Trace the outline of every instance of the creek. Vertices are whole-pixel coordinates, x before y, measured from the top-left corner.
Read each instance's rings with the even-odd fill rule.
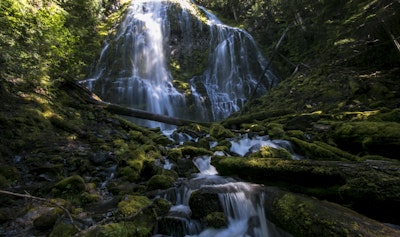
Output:
[[[260,95],[266,92],[268,88],[278,82],[277,77],[269,70],[265,70],[266,60],[262,55],[251,35],[244,30],[225,25],[219,19],[204,8],[188,0],[177,1],[132,1],[116,31],[107,38],[102,51],[88,79],[82,82],[90,89],[106,101],[159,114],[202,121],[218,121],[240,110],[248,99],[254,95]],[[226,177],[218,176],[217,170],[210,164],[212,156],[203,156],[192,159],[199,172],[189,179],[181,178],[174,188],[161,192],[157,195],[170,201],[173,205],[168,215],[160,220],[155,236],[218,236],[222,237],[267,236],[290,236],[266,219],[263,204],[264,195],[261,186]],[[192,218],[192,212],[189,201],[193,192],[204,192],[218,195],[217,202],[227,220],[226,227],[210,228],[198,219]],[[243,156],[247,153],[256,151],[265,146],[286,149],[293,154],[294,159],[300,158],[292,152],[289,144],[282,140],[271,141],[268,137],[251,137],[244,135],[232,141],[232,153]],[[147,127],[159,127],[166,132],[173,127],[155,122],[133,119],[134,122]],[[179,134],[177,138],[181,144],[187,139],[192,139],[188,134]],[[171,169],[173,165],[168,161],[164,161],[164,169]],[[214,155],[226,155],[223,151]]]
[[[178,236],[207,237],[211,236],[226,237],[262,237],[266,236],[275,237],[288,237],[293,236],[276,226],[265,217],[264,201],[265,195],[261,185],[244,182],[235,178],[219,176],[215,167],[211,165],[211,156],[201,156],[193,158],[193,162],[199,172],[194,174],[188,179],[182,178],[176,183],[174,187],[160,192],[157,196],[168,200],[173,204],[167,216],[160,219],[156,231],[156,236]],[[232,145],[231,152],[234,153],[240,150],[247,154],[255,152],[265,146],[270,146],[279,149],[291,148],[290,144],[279,141],[272,141],[267,136],[250,138],[247,136],[240,136],[230,141]],[[207,207],[200,207],[200,209],[210,209],[211,215],[222,211],[227,219],[227,225],[219,228],[209,227],[197,218],[192,219],[192,207],[199,208],[198,205],[210,205]],[[180,133],[176,138],[175,143],[182,143],[186,141],[196,141],[197,139],[186,134]],[[212,198],[202,203],[195,203],[197,200],[196,195],[205,195],[206,198]],[[169,169],[173,168],[169,161],[164,162],[164,169]],[[229,155],[222,152],[215,152],[213,156],[224,155]],[[171,138],[173,133],[170,132],[165,134]],[[294,159],[300,156],[292,154]],[[193,197],[191,194],[198,193]],[[249,147],[248,144],[254,144]]]

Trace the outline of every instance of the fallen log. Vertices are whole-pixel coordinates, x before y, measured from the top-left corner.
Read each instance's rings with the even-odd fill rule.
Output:
[[[202,124],[206,125],[207,123],[190,120],[163,115],[157,114],[142,110],[127,107],[102,101],[92,101],[93,104],[96,104],[101,106],[106,110],[112,113],[127,116],[138,118],[142,119],[155,121],[159,122],[178,126],[182,126],[191,124],[195,123]]]
[[[312,237],[327,236],[362,236],[366,237],[385,236],[389,237],[396,236],[400,236],[400,230],[391,227],[375,220],[369,218],[340,205],[331,202],[318,200],[318,199],[295,193],[284,191],[274,187],[264,187],[265,198],[264,206],[267,218],[275,224],[289,232],[295,236],[307,236]]]
[[[157,114],[143,110],[132,108],[111,103],[102,101],[99,97],[89,90],[75,81],[71,80],[65,80],[62,85],[67,90],[69,94],[76,97],[80,100],[88,103],[97,105],[110,112],[116,114],[148,120],[179,126],[189,125],[194,123],[203,125],[207,126],[210,124],[207,122],[201,122],[180,118]]]

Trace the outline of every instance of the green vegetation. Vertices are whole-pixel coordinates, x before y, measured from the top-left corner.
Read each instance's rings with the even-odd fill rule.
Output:
[[[86,103],[87,93],[77,88],[73,82],[84,78],[88,73],[89,66],[100,52],[102,42],[108,34],[113,34],[130,1],[104,0],[0,0],[0,7],[0,158],[0,189],[19,191],[24,190],[30,194],[47,198],[67,209],[75,220],[89,217],[100,222],[83,236],[150,236],[158,218],[167,214],[171,203],[161,198],[151,201],[157,189],[169,189],[179,177],[188,177],[197,171],[192,160],[196,156],[212,155],[214,150],[228,152],[231,144],[228,139],[247,132],[291,141],[296,152],[307,160],[292,161],[288,152],[280,149],[264,148],[248,157],[213,157],[213,162],[221,175],[237,176],[248,181],[279,186],[285,189],[342,204],[378,220],[398,224],[400,201],[398,148],[400,144],[399,74],[400,70],[399,27],[399,3],[395,1],[337,0],[332,1],[198,0],[200,4],[210,8],[225,21],[246,28],[255,38],[268,58],[284,30],[289,29],[270,67],[282,78],[282,82],[261,97],[250,101],[244,110],[219,123],[206,127],[195,124],[178,129],[191,135],[201,137],[198,142],[189,141],[178,148],[156,129],[146,129],[105,111],[101,107]],[[267,207],[271,207],[271,219],[299,236],[342,235],[356,235],[367,229],[359,226],[365,219],[352,223],[329,211],[317,217],[314,213],[324,213],[319,201],[294,194],[282,194],[281,198]],[[186,79],[201,73],[207,62],[209,32],[195,29],[193,36],[202,42],[190,53],[182,44],[185,34],[177,25],[171,25],[173,41],[169,58],[175,86],[185,93],[190,92]],[[227,225],[216,193],[192,193],[190,204],[194,217],[215,228]],[[66,212],[56,208],[54,212],[45,212],[26,222],[35,225],[34,231],[42,232],[27,235],[72,236],[80,231],[67,220]],[[0,221],[7,222],[41,209],[35,202],[27,202],[1,195]],[[105,203],[101,191],[106,186],[114,198]],[[165,171],[161,167],[167,157],[173,164],[173,170]],[[101,223],[107,213],[117,213],[116,219]],[[217,142],[217,146],[210,150],[210,142]],[[378,232],[365,233],[380,236]],[[281,195],[276,190],[271,195]]]

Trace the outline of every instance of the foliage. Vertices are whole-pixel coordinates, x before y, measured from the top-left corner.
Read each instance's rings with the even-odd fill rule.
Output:
[[[0,57],[0,76],[9,80],[16,78],[22,78],[29,88],[33,85],[45,87],[60,79],[70,78],[79,79],[85,75],[92,60],[100,45],[99,37],[96,28],[100,21],[100,15],[106,11],[105,7],[110,8],[116,1],[81,0],[73,1],[39,0],[34,1],[20,0],[2,0],[0,4],[0,23],[2,27],[0,34],[0,49],[2,53]]]

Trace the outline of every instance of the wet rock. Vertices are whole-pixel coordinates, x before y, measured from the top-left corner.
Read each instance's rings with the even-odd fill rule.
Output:
[[[266,198],[264,204],[266,214],[269,220],[288,231],[295,236],[369,236],[385,236],[389,237],[396,236],[400,236],[400,230],[392,228],[384,224],[368,218],[340,205],[326,201],[321,201],[317,199],[293,193],[288,192],[272,187],[265,187]]]
[[[118,204],[118,215],[126,217],[133,215],[139,211],[141,211],[141,209],[146,207],[151,204],[151,202],[148,198],[144,196],[127,195],[126,194]]]
[[[224,212],[212,212],[205,217],[206,226],[216,228],[222,228],[227,226],[228,224],[228,220]]]
[[[176,181],[176,178],[168,175],[154,175],[154,176],[150,178],[147,184],[147,186],[148,190],[165,189],[172,187],[174,182]]]
[[[111,158],[112,158],[112,153],[104,151],[97,151],[99,152],[94,153],[92,157],[90,157],[90,161],[95,165],[98,165],[103,164]]]
[[[218,193],[211,193],[201,189],[192,193],[189,200],[189,204],[190,208],[192,211],[192,218],[196,219],[200,219],[212,213],[217,212],[223,212],[223,209],[220,202],[218,195]]]
[[[34,227],[38,229],[48,229],[52,228],[58,219],[60,214],[53,210],[48,210],[37,217],[33,222]]]
[[[216,167],[220,174],[225,176],[234,175],[253,182],[269,184],[280,184],[292,191],[299,192],[320,198],[344,204],[361,213],[385,222],[398,224],[399,218],[399,214],[396,210],[400,207],[400,166],[399,162],[377,161],[352,162],[300,160],[301,161],[266,158],[252,158],[246,159],[235,157],[214,157],[213,164]]]

